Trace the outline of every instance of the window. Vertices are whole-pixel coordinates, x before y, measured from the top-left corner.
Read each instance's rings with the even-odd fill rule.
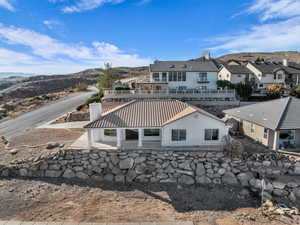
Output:
[[[255,133],[255,124],[252,123],[251,126],[251,133]]]
[[[205,129],[205,140],[208,141],[212,141],[219,140],[219,130],[217,129]]]
[[[169,72],[169,81],[173,81],[173,72]]]
[[[182,72],[182,81],[186,81],[186,72]]]
[[[153,73],[153,80],[155,81],[159,81],[159,73]]]
[[[241,78],[241,74],[238,74],[237,77]]]
[[[182,73],[180,72],[178,72],[178,81],[182,81]]]
[[[207,81],[207,73],[199,73],[199,80],[202,81]]]
[[[277,77],[277,79],[282,79],[282,74],[278,74]]]
[[[268,137],[268,129],[266,128],[264,128],[264,139],[267,139]]]
[[[207,86],[200,86],[200,89],[203,90],[207,90]]]
[[[117,134],[116,129],[104,129],[104,135],[107,136],[113,137],[117,136]]]
[[[186,130],[184,129],[172,129],[172,141],[185,141],[186,139]]]
[[[167,80],[167,73],[162,73],[162,81],[166,82]]]
[[[144,129],[144,136],[160,136],[160,130],[158,129]]]

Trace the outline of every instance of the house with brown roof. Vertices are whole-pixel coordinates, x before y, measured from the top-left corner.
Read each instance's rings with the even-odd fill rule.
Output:
[[[177,100],[159,99],[161,100],[135,100],[125,103],[103,113],[101,103],[95,103],[90,105],[90,114],[91,122],[84,127],[87,131],[88,135],[89,149],[96,143],[114,143],[117,147],[122,148],[124,144],[130,142],[135,146],[140,147],[149,142],[154,143],[161,147],[173,147],[222,146],[222,138],[228,134],[228,128],[222,120],[207,112],[199,108]]]

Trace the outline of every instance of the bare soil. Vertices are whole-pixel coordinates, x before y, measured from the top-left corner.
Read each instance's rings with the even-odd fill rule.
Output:
[[[0,182],[0,220],[50,221],[106,222],[145,222],[149,221],[153,222],[157,221],[161,222],[172,221],[192,221],[197,225],[209,224],[226,225],[236,225],[240,224],[251,225],[267,224],[271,225],[284,224],[295,224],[300,223],[299,217],[294,216],[290,217],[279,216],[275,219],[271,220],[262,216],[257,208],[258,204],[258,200],[252,197],[248,199],[239,199],[237,196],[239,189],[220,186],[208,187],[195,186],[191,187],[179,187],[175,185],[166,184],[148,185],[131,185],[70,181],[67,183],[61,180],[34,180],[2,179]]]
[[[63,147],[66,148],[77,139],[84,133],[84,129],[34,129],[21,135],[13,137],[10,141],[8,146],[6,146],[2,143],[0,143],[0,164],[4,165],[14,161],[21,160],[25,160],[30,158],[34,158],[38,157],[42,155],[48,155],[48,154],[59,150],[61,148],[51,149],[46,149],[47,143],[52,142],[63,144]],[[17,153],[15,154],[11,154],[10,151],[15,149]]]

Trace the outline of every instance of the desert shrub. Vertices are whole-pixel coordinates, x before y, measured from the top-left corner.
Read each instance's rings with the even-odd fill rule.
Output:
[[[224,149],[224,153],[226,156],[233,157],[241,157],[244,151],[244,149],[243,144],[239,141],[234,139],[228,135],[223,137]]]
[[[296,96],[294,97],[300,98],[300,85],[299,85],[297,86],[296,86],[292,89],[291,94],[292,96]]]
[[[80,83],[76,84],[76,88],[75,86],[76,91],[86,91],[88,87],[88,85],[83,83]]]
[[[246,83],[241,83],[234,85],[234,89],[235,89],[237,93],[242,99],[247,100],[251,97],[253,90],[252,85],[248,82]]]
[[[234,87],[234,86],[230,81],[224,80],[218,80],[216,83],[218,88],[224,89],[225,88],[233,89]]]
[[[86,107],[88,107],[89,104],[97,102],[101,102],[101,98],[103,97],[103,89],[100,89],[99,93],[94,95],[87,100],[81,105],[76,108],[77,111],[79,111]]]
[[[268,87],[267,92],[267,96],[272,99],[276,99],[282,97],[284,93],[284,87],[281,85],[272,85]]]
[[[117,86],[113,89],[118,90],[130,90],[130,88],[128,87],[121,86]]]

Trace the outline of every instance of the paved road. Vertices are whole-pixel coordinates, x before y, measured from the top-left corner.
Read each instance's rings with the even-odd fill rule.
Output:
[[[94,88],[87,92],[76,93],[69,96],[57,102],[47,105],[41,107],[35,110],[21,115],[15,118],[0,123],[0,136],[4,136],[8,138],[12,137],[25,131],[32,128],[39,126],[52,120],[70,111],[74,110],[77,106],[81,104],[91,96],[96,93],[97,93],[97,89]]]

